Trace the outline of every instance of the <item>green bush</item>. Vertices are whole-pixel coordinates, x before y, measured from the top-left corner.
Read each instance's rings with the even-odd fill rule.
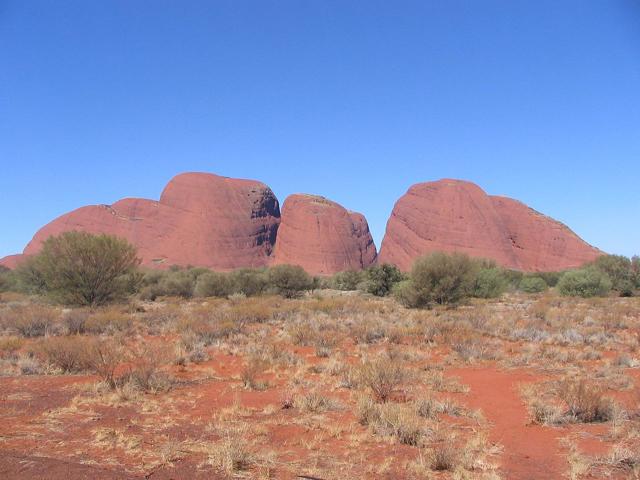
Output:
[[[526,293],[539,293],[544,291],[548,289],[548,286],[544,279],[538,276],[525,276],[521,281],[519,285],[519,290]]]
[[[233,288],[233,293],[241,293],[247,296],[253,296],[263,294],[267,287],[268,281],[266,269],[259,269],[243,268],[234,271],[230,274],[230,278]]]
[[[204,268],[196,268],[190,267],[184,268],[173,266],[168,270],[162,271],[154,270],[146,272],[143,279],[143,286],[140,296],[143,300],[154,300],[158,297],[165,296],[172,296],[176,297],[189,298],[193,296],[196,284],[200,276],[210,271]]]
[[[473,296],[477,298],[496,298],[501,296],[507,288],[507,281],[502,269],[495,267],[492,268],[482,268],[477,272],[474,284],[473,292]]]
[[[520,283],[525,276],[523,272],[518,270],[505,269],[503,272],[509,288],[514,290],[519,288]]]
[[[414,264],[410,276],[410,288],[414,290],[409,297],[413,299],[412,307],[420,307],[435,303],[440,304],[449,304],[456,303],[464,298],[472,295],[477,277],[478,263],[464,254],[459,253],[447,254],[439,251],[418,259]],[[408,286],[403,286],[406,301]]]
[[[11,289],[13,282],[12,274],[11,270],[5,267],[0,265],[0,293]]]
[[[376,296],[385,296],[392,292],[394,285],[402,281],[405,277],[399,269],[395,265],[389,264],[383,264],[381,265],[374,265],[368,268],[365,272],[365,280],[363,284],[363,289],[367,292]]]
[[[394,285],[392,292],[393,295],[399,303],[406,307],[416,307],[420,306],[420,302],[416,291],[411,280],[407,279],[400,282]]]
[[[581,269],[565,272],[560,279],[557,286],[559,293],[565,296],[578,296],[587,298],[597,296],[606,296],[611,289],[612,283],[608,276],[597,268],[592,266]]]
[[[123,239],[108,235],[94,235],[84,232],[73,231],[50,237],[44,242],[41,252],[28,260],[25,275],[28,281],[34,282],[31,286],[37,290],[41,289],[48,295],[64,304],[75,305],[99,305],[119,300],[135,291],[141,281],[137,269],[139,263],[136,248]]]
[[[593,266],[608,276],[612,284],[612,289],[616,291],[622,296],[632,296],[636,285],[636,277],[632,260],[624,256],[618,255],[603,255],[594,262]]]
[[[303,291],[313,288],[313,280],[305,271],[302,267],[295,265],[288,265],[284,264],[271,267],[268,272],[268,279],[269,287],[273,292],[281,295],[286,298],[294,298],[300,296]]]
[[[562,271],[552,271],[550,272],[537,272],[535,276],[542,278],[548,287],[555,287],[560,279],[564,272]]]
[[[229,274],[211,271],[203,274],[198,277],[195,287],[194,294],[199,297],[226,297],[234,293],[233,283]]]
[[[363,282],[365,278],[365,273],[362,271],[358,271],[350,270],[337,273],[332,277],[329,283],[330,287],[338,290],[347,291],[353,291],[358,289],[359,285]]]

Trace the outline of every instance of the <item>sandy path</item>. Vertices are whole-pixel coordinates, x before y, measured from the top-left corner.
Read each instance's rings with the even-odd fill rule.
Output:
[[[567,468],[567,464],[558,440],[559,433],[552,428],[528,424],[528,414],[518,389],[518,384],[535,381],[535,377],[529,373],[514,371],[504,371],[492,368],[456,369],[449,372],[460,378],[462,383],[469,387],[470,391],[462,400],[469,408],[481,408],[485,417],[492,425],[489,436],[490,440],[501,444],[505,448],[502,457],[501,471],[503,478],[510,480],[543,480],[562,479]]]

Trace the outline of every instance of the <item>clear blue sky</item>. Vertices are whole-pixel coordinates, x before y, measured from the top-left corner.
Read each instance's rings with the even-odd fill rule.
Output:
[[[473,180],[490,193],[508,195],[568,224],[583,238],[606,251],[629,255],[640,252],[640,2],[629,0],[304,1],[72,0],[0,0],[0,256],[20,251],[39,227],[64,212],[86,204],[111,203],[124,196],[157,198],[166,182],[180,171],[201,171],[261,180],[271,186],[281,202],[293,191],[321,194],[366,215],[378,246],[394,202],[414,183],[448,177]]]

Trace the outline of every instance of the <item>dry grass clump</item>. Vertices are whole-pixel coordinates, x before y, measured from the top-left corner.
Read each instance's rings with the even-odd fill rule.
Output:
[[[17,351],[21,349],[25,342],[22,338],[15,336],[8,336],[4,337],[0,337],[0,358],[7,358],[14,357]]]
[[[10,331],[27,338],[39,337],[44,336],[53,332],[55,327],[58,314],[53,308],[37,305],[27,305],[5,310],[2,315],[1,322],[4,327]]]
[[[399,443],[409,445],[416,446],[420,444],[425,434],[425,430],[422,419],[418,415],[412,405],[391,403],[378,404],[370,396],[363,396],[358,400],[357,413],[359,421],[362,425],[369,426],[373,429],[376,434],[394,437]]]
[[[552,385],[527,385],[521,389],[528,404],[528,408],[533,422],[541,424],[556,425],[564,423],[585,423],[606,422],[620,417],[624,413],[609,397],[605,396],[602,388],[581,378],[568,378],[556,382]]]
[[[359,367],[359,383],[368,387],[372,392],[377,402],[387,402],[396,389],[404,382],[408,374],[405,368],[402,367],[398,361],[385,356],[381,356],[373,360],[367,360]]]
[[[444,414],[452,416],[461,416],[465,414],[465,409],[454,401],[450,399],[446,399],[442,401],[437,400],[432,397],[422,398],[416,402],[416,412],[422,417],[433,420],[437,419],[439,414]]]
[[[117,308],[113,307],[108,307],[99,310],[91,314],[84,322],[83,331],[94,334],[108,334],[113,335],[119,332],[127,331],[132,327],[133,323],[131,314],[124,312]]]
[[[212,466],[221,471],[227,475],[232,476],[240,472],[248,470],[253,467],[256,462],[256,458],[254,454],[248,447],[248,443],[246,439],[248,429],[246,425],[226,426],[221,433],[221,438],[214,443],[208,444],[204,450],[206,457],[205,464]]]
[[[613,403],[610,398],[604,396],[602,389],[581,379],[582,380],[565,380],[560,382],[558,386],[558,395],[568,406],[567,416],[577,422],[585,423],[600,422],[606,422],[612,418],[614,409]]]
[[[174,381],[172,377],[160,369],[162,365],[168,363],[170,356],[169,349],[163,345],[146,344],[141,346],[137,346],[129,349],[127,353],[127,359],[129,364],[128,371],[117,380],[117,384],[121,385],[128,383],[134,388],[143,392],[152,393],[167,392],[172,386]]]
[[[39,349],[47,362],[66,373],[77,373],[86,370],[89,364],[89,358],[93,344],[92,339],[80,336],[75,336],[71,337],[50,337],[43,340],[40,345]]]
[[[264,358],[253,354],[247,361],[241,372],[241,378],[244,388],[251,390],[264,390],[268,387],[268,383],[264,381],[259,381],[258,378],[267,368],[267,363]]]
[[[313,390],[305,394],[296,396],[294,402],[294,406],[305,412],[312,413],[321,413],[327,411],[334,410],[339,407],[339,403],[316,390]]]

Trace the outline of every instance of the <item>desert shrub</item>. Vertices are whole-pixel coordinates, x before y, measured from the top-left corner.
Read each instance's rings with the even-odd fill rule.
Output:
[[[558,283],[557,288],[560,294],[566,296],[578,296],[586,298],[597,296],[605,296],[611,289],[611,282],[607,275],[593,267],[587,267],[582,269],[565,272],[560,279]]]
[[[602,255],[593,264],[594,267],[606,274],[611,282],[611,288],[620,293],[621,296],[632,296],[635,286],[635,276],[633,270],[632,260],[624,256],[618,255]]]
[[[24,345],[24,339],[19,337],[11,336],[0,336],[0,358],[6,358],[15,356],[16,352]]]
[[[62,323],[66,329],[66,333],[70,335],[83,334],[86,330],[86,323],[89,316],[89,312],[82,310],[74,309],[64,314],[62,318]]]
[[[365,278],[365,274],[363,271],[347,270],[349,271],[338,272],[330,279],[329,284],[330,287],[338,290],[347,291],[352,291],[357,290]]]
[[[101,380],[108,386],[114,390],[117,386],[116,377],[115,375],[117,367],[121,363],[123,356],[122,346],[116,339],[110,338],[108,339],[93,339],[87,344],[86,357],[86,367],[100,377]]]
[[[90,341],[86,337],[78,336],[72,336],[70,337],[51,337],[44,339],[40,345],[40,350],[49,363],[67,373],[76,373],[86,369],[91,345]]]
[[[336,401],[315,390],[310,391],[310,392],[297,396],[294,401],[294,405],[301,410],[310,413],[320,413],[337,408],[338,405]]]
[[[613,410],[613,404],[611,400],[604,396],[601,389],[582,380],[564,380],[558,386],[558,396],[568,405],[568,415],[577,421],[586,423],[607,421],[612,418]]]
[[[362,284],[362,288],[367,292],[376,296],[385,296],[391,293],[395,284],[397,284],[405,278],[401,271],[394,265],[390,264],[383,264],[381,265],[374,265],[366,269],[365,274],[365,280]]]
[[[544,291],[548,289],[548,286],[544,279],[538,276],[525,276],[521,281],[519,285],[519,290],[526,293],[539,293]]]
[[[57,315],[53,309],[34,305],[30,306],[14,308],[9,310],[3,315],[2,322],[6,328],[14,331],[24,337],[35,337],[44,336],[49,333],[51,333],[55,326],[55,322]]]
[[[631,260],[631,267],[633,278],[635,288],[640,289],[640,256],[634,256]]]
[[[507,286],[507,281],[501,268],[493,267],[489,268],[481,268],[477,273],[474,283],[472,295],[477,298],[496,298],[503,294]]]
[[[388,401],[393,392],[400,386],[407,376],[406,372],[397,361],[386,357],[381,357],[372,361],[366,361],[360,366],[359,373],[359,383],[370,388],[376,400],[382,402]]]
[[[256,355],[252,355],[247,361],[241,372],[241,378],[244,388],[251,390],[263,390],[267,388],[268,384],[265,382],[258,380],[258,377],[267,370],[268,364],[263,357]]]
[[[164,346],[148,345],[144,345],[129,349],[127,357],[129,365],[128,371],[123,377],[118,380],[118,383],[127,383],[137,390],[154,393],[167,391],[171,388],[173,381],[171,377],[159,369],[163,364],[167,363],[170,357],[168,348]]]
[[[450,441],[444,441],[434,445],[429,451],[428,460],[431,469],[435,471],[454,471],[461,463],[461,458],[462,456],[458,446]]]
[[[549,271],[547,272],[538,272],[534,275],[542,278],[549,287],[555,287],[560,279],[564,272],[562,271]]]
[[[198,281],[200,277],[210,272],[209,270],[202,268],[184,268],[173,266],[168,271],[147,271],[144,276],[142,284],[143,284],[140,294],[140,299],[154,301],[157,297],[166,296],[188,298],[192,297]]]
[[[234,288],[232,280],[228,274],[217,272],[208,272],[199,276],[196,283],[194,291],[195,295],[199,297],[226,297],[234,292]]]
[[[413,290],[411,297],[413,301],[412,307],[420,307],[434,303],[443,304],[455,303],[472,294],[476,279],[477,263],[465,254],[456,253],[450,254],[436,252],[416,260],[410,274],[410,285]]]
[[[46,290],[46,285],[42,271],[39,267],[38,262],[38,256],[31,256],[22,260],[14,271],[15,285],[17,291],[28,294],[36,294],[38,295],[45,294]]]
[[[4,266],[0,265],[0,292],[3,292],[11,290],[16,290],[16,284],[17,282],[15,273],[11,270]]]
[[[259,295],[265,292],[268,282],[267,273],[265,269],[259,269],[244,268],[233,271],[229,274],[232,287],[233,293],[240,293],[249,297]]]
[[[250,469],[256,462],[255,456],[248,448],[248,443],[245,438],[248,429],[243,426],[226,428],[221,436],[220,440],[213,444],[207,453],[207,463],[223,471],[227,476],[231,477],[242,471]]]
[[[43,289],[48,295],[65,304],[80,305],[100,305],[121,299],[135,290],[139,284],[140,278],[136,271],[139,261],[135,247],[130,244],[124,239],[108,235],[94,235],[84,232],[71,231],[47,238],[40,252],[29,263],[36,284],[33,288],[40,288],[39,282],[42,282]]]
[[[273,292],[281,295],[286,298],[294,298],[300,296],[303,291],[313,288],[313,279],[306,273],[302,267],[295,265],[288,265],[284,264],[271,267],[268,272],[268,279],[269,287]]]

